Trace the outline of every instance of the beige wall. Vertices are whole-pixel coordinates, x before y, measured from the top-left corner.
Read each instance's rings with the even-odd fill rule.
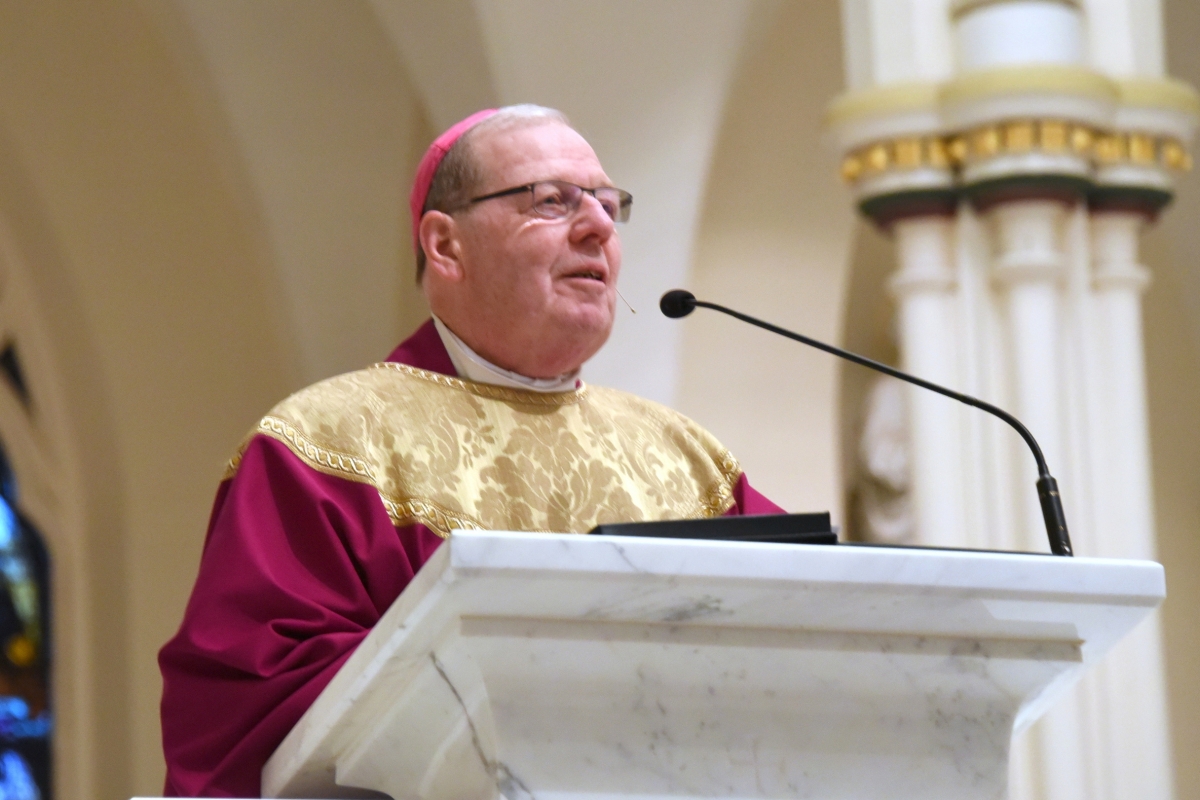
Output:
[[[1146,341],[1158,549],[1158,556],[1166,571],[1168,595],[1162,613],[1167,669],[1167,682],[1178,794],[1179,798],[1200,798],[1200,762],[1194,757],[1200,750],[1200,610],[1200,351],[1194,337],[1195,312],[1188,310],[1177,267],[1196,269],[1186,258],[1172,257],[1171,235],[1190,218],[1193,226],[1197,217],[1186,213],[1187,206],[1200,213],[1200,184],[1189,178],[1185,197],[1147,244],[1146,261],[1154,272],[1154,281],[1145,299]]]
[[[847,191],[837,182],[837,158],[822,142],[821,119],[827,103],[842,90],[840,32],[837,2],[782,3],[764,9],[744,47],[711,167],[704,211],[695,248],[691,286],[698,296],[832,342],[841,339],[844,280],[847,271],[854,216]],[[830,356],[710,312],[701,312],[681,322],[686,327],[678,407],[711,429],[741,461],[753,485],[790,511],[832,511],[841,522],[838,379],[840,365]]]
[[[1193,171],[1180,181],[1175,202],[1146,238],[1145,259],[1154,276],[1145,300],[1145,323],[1156,515],[1160,559],[1166,568],[1168,596],[1163,608],[1164,641],[1167,658],[1167,676],[1178,794],[1179,798],[1200,798],[1200,710],[1200,549],[1200,266],[1200,173]],[[1184,0],[1165,3],[1168,73],[1200,86],[1200,4]]]
[[[85,4],[0,2],[0,230],[17,252],[47,346],[28,367],[42,396],[40,415],[26,422],[57,444],[48,479],[73,488],[47,532],[55,561],[61,790],[64,797],[118,798],[159,791],[163,771],[159,743],[157,650],[176,628],[195,572],[211,497],[221,464],[253,421],[276,400],[309,380],[376,359],[424,315],[412,283],[405,205],[410,172],[431,133],[426,98],[438,94],[428,74],[415,92],[400,53],[406,2],[128,0]],[[819,125],[825,104],[843,87],[837,0],[753,2],[708,171],[689,285],[698,293],[799,330],[886,356],[889,306],[877,287],[891,260],[890,243],[857,222]],[[699,314],[684,321],[677,405],[712,429],[741,459],[755,484],[790,510],[842,510],[841,430],[852,426],[857,388],[832,358],[715,316]],[[1147,299],[1147,327],[1159,523],[1171,594],[1164,613],[1181,797],[1199,796],[1200,768],[1188,755],[1200,749],[1200,638],[1193,610],[1200,599],[1200,403],[1200,273],[1190,259],[1200,249],[1200,179],[1193,174],[1147,248],[1157,280]],[[1171,71],[1200,84],[1200,57],[1188,49],[1200,34],[1200,10],[1189,0],[1168,2]],[[620,119],[623,110],[611,99],[590,113]],[[470,5],[456,0],[439,24],[448,25]]]

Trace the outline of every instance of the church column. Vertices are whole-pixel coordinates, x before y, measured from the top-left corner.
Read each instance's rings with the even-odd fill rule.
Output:
[[[870,103],[864,95],[855,99],[867,108],[892,110],[857,117],[842,116],[840,132],[849,152],[843,163],[843,176],[853,184],[863,214],[894,237],[898,264],[888,286],[897,302],[897,329],[903,369],[924,379],[951,386],[958,386],[959,344],[955,329],[956,278],[954,266],[955,216],[958,201],[951,164],[943,136],[927,134],[938,125],[932,92],[910,86],[876,91]],[[951,400],[915,387],[907,387],[910,435],[922,445],[911,449],[911,494],[916,538],[921,544],[960,546],[965,535],[962,477],[963,453],[958,409]],[[912,104],[900,114],[895,111],[899,98],[907,98]],[[894,136],[871,142],[870,137],[890,128]]]
[[[1071,497],[1072,477],[1063,444],[1062,288],[1066,267],[1065,226],[1068,210],[1082,202],[1090,186],[1090,151],[1095,129],[1110,123],[1117,95],[1110,82],[1085,67],[1083,17],[1076,3],[1026,0],[1019,2],[957,2],[952,9],[959,75],[942,89],[943,112],[949,123],[961,132],[952,145],[963,161],[961,180],[966,196],[990,224],[993,246],[990,275],[1002,316],[1001,350],[1007,351],[1007,397],[1000,397],[1036,436],[1067,497]],[[1037,496],[1031,489],[1037,477],[1031,457],[1022,451],[1016,460],[1017,494],[1023,512],[1017,530],[1008,533],[1009,546],[1042,551],[1047,547]]]
[[[896,242],[898,266],[889,284],[897,303],[898,328],[904,370],[942,385],[957,386],[958,341],[955,332],[955,292],[957,285],[953,260],[954,228],[952,219],[929,215],[898,220],[892,227]],[[966,533],[962,505],[962,450],[959,410],[951,400],[921,389],[909,387],[910,429],[914,438],[925,445],[912,451],[915,521],[920,543],[952,547],[961,543]]]
[[[999,203],[985,212],[994,229],[995,252],[991,275],[1004,308],[1012,385],[1011,408],[1036,437],[1053,471],[1063,482],[1064,470],[1061,421],[1063,403],[1060,390],[1062,370],[1060,354],[1061,328],[1061,294],[1066,260],[1062,242],[1067,206],[1058,199],[1036,197],[1032,198]],[[1031,457],[1020,444],[1018,448],[1018,493],[1023,511],[1023,523],[1013,544],[1018,549],[1043,552],[1047,546],[1043,521],[1036,494],[1031,490],[1038,477]]]
[[[962,158],[960,181],[965,195],[990,229],[991,255],[987,269],[997,321],[990,336],[1005,365],[992,397],[1019,417],[1036,437],[1063,492],[1068,520],[1079,519],[1084,502],[1084,480],[1066,445],[1069,386],[1067,365],[1066,288],[1069,265],[1069,220],[1085,200],[1091,185],[1091,149],[1096,131],[1111,124],[1118,94],[1110,81],[1086,67],[1085,29],[1080,4],[1055,0],[959,1],[952,5],[957,74],[941,91],[942,112],[950,127],[958,132],[951,149]],[[1043,796],[1060,800],[1090,800],[1095,794],[1094,754],[1088,746],[1089,706],[1084,696],[1075,695],[1060,701],[1015,754],[1013,797]],[[1019,511],[1013,525],[999,536],[1003,547],[1046,552],[1046,534],[1034,486],[1036,475],[1033,459],[1022,445],[1007,434],[993,438],[981,456],[1009,464],[1014,481],[1011,502]]]
[[[1173,80],[1140,78],[1117,81],[1122,99],[1116,115],[1116,129],[1101,136],[1095,146],[1096,169],[1095,184],[1089,196],[1092,289],[1095,300],[1096,373],[1102,403],[1098,405],[1094,457],[1104,463],[1097,477],[1103,485],[1099,501],[1106,507],[1100,521],[1101,542],[1097,554],[1111,557],[1154,558],[1153,521],[1142,330],[1141,295],[1150,280],[1149,270],[1139,263],[1139,235],[1169,203],[1173,192],[1172,173],[1192,167],[1187,149],[1200,108],[1194,90]]]
[[[1191,168],[1186,148],[1200,107],[1192,90],[1167,80],[1121,81],[1122,103],[1117,115],[1117,129],[1101,137],[1096,146],[1096,184],[1089,197],[1094,363],[1093,392],[1096,398],[1091,453],[1097,485],[1096,553],[1109,558],[1156,558],[1141,301],[1151,273],[1139,260],[1139,236],[1170,201],[1173,190],[1171,172]],[[1138,628],[1099,668],[1096,681],[1104,687],[1097,704],[1108,724],[1102,729],[1107,798],[1132,796],[1170,797],[1172,790],[1160,620],[1157,615]],[[1136,740],[1118,735],[1119,730],[1138,730]]]
[[[1097,554],[1112,557],[1155,559],[1155,547],[1140,296],[1149,282],[1149,271],[1138,262],[1138,237],[1148,218],[1145,212],[1109,209],[1092,211],[1091,228],[1095,306],[1097,417],[1092,454],[1097,481]],[[1098,668],[1094,680],[1103,687],[1096,704],[1108,724],[1099,730],[1107,781],[1106,800],[1132,796],[1164,798],[1173,795],[1160,621],[1157,613],[1134,632]],[[1138,737],[1117,736],[1117,730],[1138,730]]]
[[[1171,196],[1170,170],[1188,167],[1187,150],[1200,110],[1194,89],[1164,76],[1160,3],[1153,0],[843,0],[849,91],[831,108],[830,119],[861,209],[878,222],[898,170],[869,171],[870,153],[889,153],[904,136],[941,137],[951,166],[948,185],[962,200],[952,221],[925,214],[882,220],[896,238],[898,268],[893,280],[903,362],[919,372],[956,359],[951,385],[1005,407],[1024,421],[1038,438],[1060,486],[1079,555],[1153,559],[1154,539],[1140,300],[1149,273],[1138,262],[1138,236]],[[1155,620],[1148,622],[1017,744],[1010,797],[1104,800],[1139,796],[1164,800],[1173,796],[1160,635]],[[963,416],[960,456],[969,530],[958,535],[957,544],[1044,551],[1048,548],[1035,493],[1033,461],[1010,430],[982,416]],[[933,483],[921,461],[941,463],[939,431],[922,430],[914,408],[912,447],[918,482]],[[915,125],[919,117],[897,98],[931,90],[934,123]],[[945,318],[954,319],[960,340],[939,351]],[[940,524],[918,514],[918,528]]]
[[[1101,485],[1113,491],[1102,491],[1100,500],[1109,512],[1101,518],[1097,554],[1114,557],[1154,559],[1153,524],[1141,309],[1141,296],[1150,280],[1149,270],[1138,262],[1138,239],[1147,217],[1135,211],[1102,210],[1091,213],[1090,226],[1093,260],[1093,289],[1096,299],[1096,327],[1099,373],[1097,377],[1102,383],[1098,456],[1104,463],[1098,474]]]

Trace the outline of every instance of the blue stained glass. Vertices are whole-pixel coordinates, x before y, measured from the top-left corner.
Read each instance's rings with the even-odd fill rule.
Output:
[[[17,522],[15,514],[7,501],[0,496],[0,549],[10,549],[15,538]]]
[[[27,702],[21,697],[9,696],[0,696],[0,722],[15,720],[23,720],[28,718],[29,714],[29,707]]]
[[[12,472],[0,445],[0,800],[52,800],[51,771],[51,739],[53,732],[50,685],[48,556],[38,532],[25,520],[16,504],[17,488]]]
[[[41,794],[35,781],[29,764],[20,754],[12,750],[6,750],[0,756],[0,800],[41,800]]]

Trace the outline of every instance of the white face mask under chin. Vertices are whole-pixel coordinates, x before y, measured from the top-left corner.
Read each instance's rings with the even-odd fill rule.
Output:
[[[433,315],[435,327],[459,376],[472,381],[507,387],[548,393],[570,391],[576,388],[579,369],[555,378],[541,379],[528,377],[496,366],[475,352],[441,321],[437,316]]]

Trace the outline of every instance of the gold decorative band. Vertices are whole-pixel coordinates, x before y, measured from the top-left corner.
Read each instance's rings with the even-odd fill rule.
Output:
[[[376,483],[376,476],[368,463],[362,459],[346,453],[337,452],[318,446],[285,420],[268,415],[259,422],[255,432],[275,439],[285,444],[304,461],[320,471],[359,482]],[[222,480],[230,479],[238,470],[248,439],[226,465]]]
[[[423,524],[441,538],[448,538],[452,530],[481,530],[484,526],[477,520],[465,515],[453,513],[429,500],[417,499],[396,500],[380,492],[381,499],[393,524],[398,527],[414,524]]]
[[[443,539],[456,529],[482,529],[482,523],[473,517],[449,510],[431,500],[419,498],[398,498],[385,493],[370,466],[364,460],[346,453],[341,453],[319,446],[286,421],[273,416],[266,416],[260,422],[255,432],[278,440],[310,467],[322,473],[373,486],[378,493],[392,523],[397,526],[423,524]],[[222,480],[228,480],[237,472],[245,445],[228,463]]]
[[[904,138],[875,143],[853,151],[842,160],[841,177],[848,182],[853,182],[864,176],[883,173],[895,169],[914,169],[922,167],[949,168],[952,164],[946,138],[938,136]]]
[[[1189,171],[1192,167],[1192,157],[1177,138],[1141,133],[1104,131],[1085,125],[1058,120],[1016,120],[981,127],[957,134],[901,138],[869,144],[852,151],[841,162],[841,176],[847,183],[893,170],[910,170],[924,167],[949,169],[999,156],[1038,153],[1052,155],[1069,154],[1085,158],[1098,167],[1125,163],[1141,166],[1159,166],[1178,171]]]

